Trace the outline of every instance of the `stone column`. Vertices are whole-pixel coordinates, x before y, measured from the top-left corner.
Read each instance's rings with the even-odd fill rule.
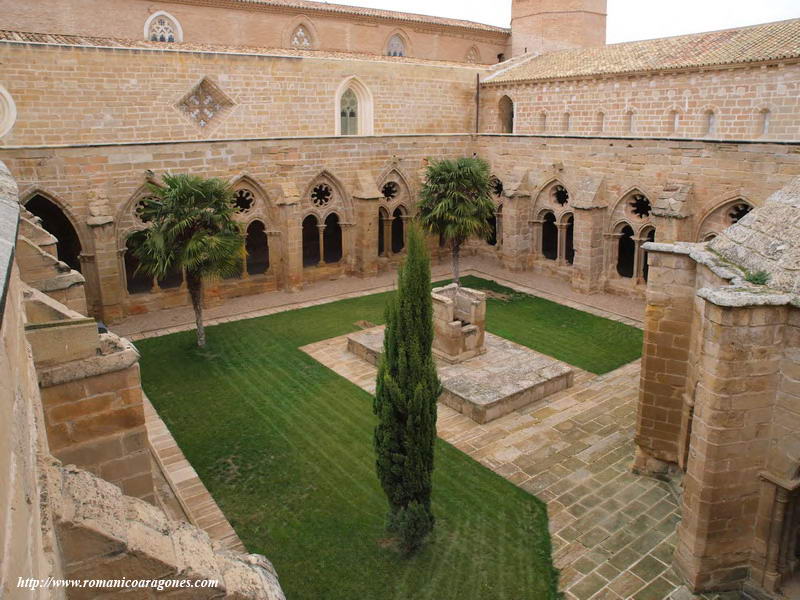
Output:
[[[279,204],[281,229],[285,234],[282,246],[282,258],[280,270],[278,274],[280,286],[291,292],[297,291],[302,288],[303,282],[302,228],[302,222],[299,204]]]
[[[392,246],[393,248],[392,225],[392,217],[381,217],[381,226],[383,227],[384,247],[383,257],[389,258],[393,255]]]
[[[599,207],[581,208],[575,205],[574,210],[573,237],[573,245],[575,252],[571,284],[573,289],[585,293],[591,293],[601,290],[604,282],[605,265],[604,260],[604,240],[603,233],[605,208]]]
[[[557,251],[557,264],[560,266],[564,266],[567,264],[566,259],[566,232],[567,224],[560,222],[556,224],[558,232]]]
[[[318,266],[322,266],[325,264],[324,257],[324,232],[326,228],[326,224],[318,224],[319,244],[319,259]],[[342,239],[342,244],[344,249],[344,244]],[[340,225],[341,228],[341,222]]]
[[[354,246],[354,258],[353,269],[355,274],[361,277],[370,277],[376,275],[378,271],[378,227],[381,227],[379,212],[383,195],[375,183],[376,179],[370,171],[357,171],[356,176],[356,183],[353,198],[355,217]],[[391,242],[385,237],[385,246]]]

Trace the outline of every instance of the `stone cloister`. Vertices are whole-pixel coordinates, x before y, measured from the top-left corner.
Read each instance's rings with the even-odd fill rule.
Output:
[[[195,472],[190,489],[202,489],[200,510],[213,512],[218,538],[164,520],[180,498],[161,499],[158,482],[192,469],[184,457],[171,475],[167,459],[181,451],[142,392],[135,347],[112,333],[98,333],[93,320],[131,337],[169,333],[192,323],[185,278],[178,270],[157,281],[138,271],[135,250],[149,227],[140,208],[167,173],[190,173],[229,181],[247,252],[239,276],[211,282],[203,298],[210,322],[221,322],[391,289],[430,161],[477,156],[490,164],[495,212],[489,237],[471,240],[463,250],[465,270],[516,289],[644,329],[643,359],[600,377],[564,365],[547,396],[503,411],[481,407],[473,414],[457,401],[440,406],[440,436],[548,504],[556,561],[569,600],[687,599],[698,593],[779,597],[796,593],[800,563],[800,461],[798,401],[798,231],[800,158],[800,19],[651,40],[606,44],[606,0],[535,0],[512,0],[512,27],[302,0],[102,0],[9,0],[0,0],[0,214],[1,300],[0,413],[0,467],[12,476],[0,508],[14,514],[0,526],[0,597],[16,574],[76,573],[82,566],[56,549],[92,532],[133,564],[164,564],[177,573],[201,555],[231,597],[281,599],[283,593],[267,560],[235,554],[243,546]],[[375,381],[369,362],[352,362],[345,340],[337,338],[304,350],[366,390]],[[430,237],[434,277],[448,277],[450,250]],[[87,549],[85,559],[102,573],[107,559]],[[97,528],[85,507],[101,506]]]

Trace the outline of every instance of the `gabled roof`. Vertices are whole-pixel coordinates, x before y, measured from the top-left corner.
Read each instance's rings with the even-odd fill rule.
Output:
[[[501,68],[483,82],[493,84],[589,77],[600,75],[633,73],[740,64],[800,58],[800,19],[789,20],[733,29],[649,40],[620,43],[594,48],[566,50],[530,57],[506,68]]]
[[[398,21],[438,25],[509,34],[510,30],[505,28],[464,20],[439,17],[396,11],[386,10],[307,0],[176,0],[181,4],[206,4],[229,6],[235,4],[254,7],[279,8],[283,7],[293,9],[316,12],[338,13]]]

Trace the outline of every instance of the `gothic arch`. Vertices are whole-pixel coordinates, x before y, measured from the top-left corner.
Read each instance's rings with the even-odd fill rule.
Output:
[[[182,27],[178,19],[171,14],[163,10],[159,10],[148,17],[144,25],[144,39],[147,41],[173,41],[177,43],[183,42],[184,38]],[[151,40],[151,29],[156,23],[156,19],[160,18],[160,17],[168,20],[170,23],[174,32],[174,40]]]
[[[387,37],[384,45],[383,54],[387,56],[396,56],[409,57],[413,56],[411,41],[409,35],[402,29],[396,27]],[[397,38],[402,44],[403,53],[399,55],[397,54],[389,54],[397,49],[394,44],[394,38]]]
[[[247,173],[243,173],[230,180],[230,185],[234,192],[241,189],[246,189],[252,192],[254,201],[252,208],[237,215],[237,220],[242,221],[256,219],[265,220],[265,224],[274,227],[278,222],[277,210],[269,195],[261,184],[257,180]]]
[[[712,208],[706,212],[700,220],[696,233],[695,238],[698,242],[703,242],[708,241],[738,221],[745,213],[739,215],[734,213],[740,213],[735,209],[740,205],[749,207],[747,211],[751,210],[756,207],[751,201],[741,195],[737,195],[728,198],[718,203]]]
[[[358,126],[355,135],[360,136],[366,136],[373,135],[374,105],[372,92],[369,89],[357,76],[352,75],[345,78],[339,85],[336,91],[335,98],[335,109],[334,113],[335,131],[335,135],[342,136],[342,97],[348,90],[352,90],[358,102],[357,117],[356,116]]]
[[[553,212],[558,222],[566,212],[571,212],[571,204],[572,196],[568,188],[560,178],[556,177],[552,177],[540,186],[534,202],[534,212],[540,214],[544,210],[549,210]]]
[[[653,195],[644,190],[642,186],[635,185],[630,187],[621,195],[610,213],[609,221],[616,223],[624,221],[631,225],[635,231],[638,225],[652,222],[652,212],[644,216],[635,213],[635,209],[631,204],[637,196],[643,196],[647,201],[649,205],[650,211],[652,211],[652,201]]]
[[[318,31],[311,19],[305,15],[297,15],[284,29],[283,40],[283,46],[287,48],[293,48],[311,50],[317,50],[320,46],[320,39]],[[302,27],[308,39],[308,44],[301,43],[297,44],[293,42],[295,35]],[[299,36],[295,41],[303,39]]]
[[[482,64],[481,55],[480,51],[477,46],[473,45],[468,50],[465,56],[465,61],[470,64]]]
[[[136,207],[141,200],[154,195],[151,187],[152,183],[148,182],[139,186],[126,202],[119,208],[115,217],[116,238],[119,250],[124,250],[127,237],[138,230],[146,229],[150,226],[138,218],[136,214]]]
[[[57,246],[58,258],[70,266],[73,270],[82,271],[80,256],[85,253],[90,252],[92,247],[90,239],[82,224],[75,217],[69,209],[67,204],[55,195],[38,188],[32,188],[24,193],[21,197],[21,204],[30,212],[42,220],[42,227],[57,239]]]
[[[396,204],[405,204],[410,212],[415,204],[413,193],[407,177],[396,167],[390,167],[380,176],[378,189],[384,194],[384,205],[391,206],[393,211]],[[397,192],[394,196],[390,198],[385,194],[384,187],[391,182],[397,183]]]
[[[341,181],[328,170],[323,170],[314,177],[306,188],[301,203],[304,218],[309,214],[313,214],[322,222],[333,212],[337,212],[344,222],[353,222],[354,212],[352,200]],[[327,186],[331,193],[327,201],[314,192],[319,185]]]

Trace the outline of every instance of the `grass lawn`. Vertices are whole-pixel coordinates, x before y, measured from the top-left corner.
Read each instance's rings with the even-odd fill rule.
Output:
[[[264,554],[273,561],[289,600],[316,599],[544,600],[554,597],[555,575],[551,561],[545,508],[540,501],[495,474],[439,439],[434,478],[434,509],[437,519],[435,536],[421,554],[404,561],[382,544],[386,503],[375,474],[372,441],[374,422],[370,395],[327,369],[299,350],[300,346],[353,331],[355,320],[382,322],[385,293],[208,328],[208,348],[197,350],[193,331],[138,342],[145,389],[183,450],[250,551]],[[641,345],[641,334],[636,330],[525,296],[513,295],[510,300],[489,300],[489,330],[528,345],[586,368],[602,369],[637,357],[620,349]],[[486,288],[495,285],[468,277],[463,283]],[[525,319],[539,319],[537,311],[546,316],[549,328]],[[578,322],[583,334],[561,325]],[[598,347],[606,359],[591,362]]]

